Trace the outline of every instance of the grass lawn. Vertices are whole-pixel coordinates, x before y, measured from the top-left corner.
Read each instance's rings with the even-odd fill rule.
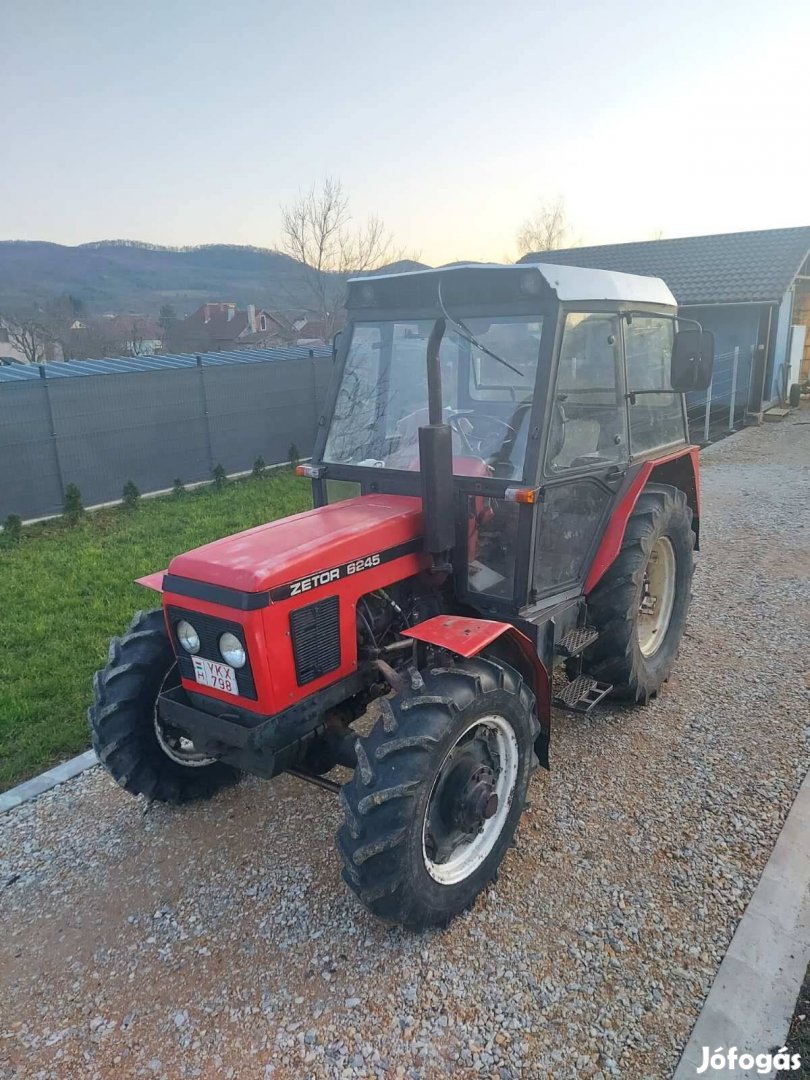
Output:
[[[61,519],[25,528],[18,544],[11,547],[0,538],[0,791],[89,746],[85,712],[91,697],[92,673],[106,662],[108,638],[123,631],[136,610],[157,606],[158,596],[133,583],[134,578],[165,568],[174,555],[222,536],[311,507],[310,483],[287,470],[228,484],[219,491],[210,486],[180,495],[143,500],[135,510],[114,509],[89,513],[76,527],[68,527]]]

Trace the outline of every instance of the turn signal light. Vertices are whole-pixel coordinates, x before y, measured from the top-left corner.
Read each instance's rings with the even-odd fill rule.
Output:
[[[530,505],[540,501],[539,494],[539,489],[510,487],[505,490],[505,500],[512,501],[517,503]]]
[[[296,475],[318,480],[322,474],[321,468],[310,465],[300,464],[295,467]]]

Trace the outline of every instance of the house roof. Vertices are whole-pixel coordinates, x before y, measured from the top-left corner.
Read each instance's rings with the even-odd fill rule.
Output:
[[[779,302],[790,287],[810,252],[810,226],[735,233],[730,233],[633,243],[594,246],[533,253],[523,256],[520,262],[541,262],[602,269],[660,277],[666,282],[681,306],[750,302]]]
[[[237,309],[229,320],[227,311],[214,310],[207,320],[198,311],[189,316],[185,323],[188,327],[195,325],[213,340],[220,341],[235,341],[248,327],[248,317],[246,311]]]

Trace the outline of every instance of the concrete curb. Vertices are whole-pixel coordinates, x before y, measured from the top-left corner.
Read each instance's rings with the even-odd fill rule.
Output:
[[[40,795],[58,785],[88,770],[99,763],[94,750],[89,750],[5,792],[0,794],[0,815]]]
[[[709,1068],[699,1075],[696,1069],[705,1062],[704,1046],[712,1053],[718,1048],[737,1047],[739,1053],[773,1053],[784,1045],[796,1002],[810,958],[810,772],[802,784],[753,895],[738,926],[674,1074],[673,1080],[692,1080],[714,1076],[759,1077],[775,1074],[742,1069],[717,1071]]]

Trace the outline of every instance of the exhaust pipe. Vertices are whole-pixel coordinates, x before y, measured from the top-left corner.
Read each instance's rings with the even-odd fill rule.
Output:
[[[452,451],[452,431],[443,418],[441,371],[439,353],[446,326],[446,319],[440,318],[435,322],[427,344],[428,425],[418,428],[425,549],[438,561],[446,562],[446,555],[455,545],[455,530]]]

